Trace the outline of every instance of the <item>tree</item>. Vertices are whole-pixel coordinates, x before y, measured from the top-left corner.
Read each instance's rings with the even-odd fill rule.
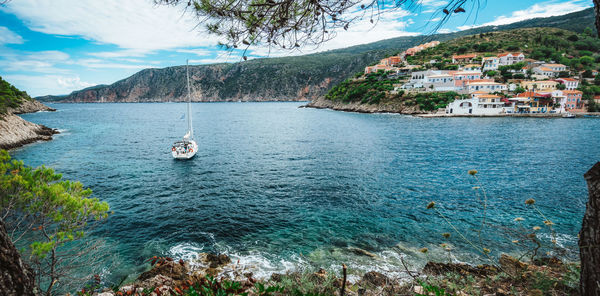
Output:
[[[375,25],[381,14],[403,7],[412,10],[418,10],[422,4],[420,0],[375,0],[366,1],[351,0],[347,1],[325,0],[154,0],[156,4],[177,5],[183,5],[190,9],[205,26],[208,32],[224,38],[224,46],[228,48],[235,48],[242,47],[246,49],[251,45],[262,44],[288,49],[311,45],[318,45],[329,40],[335,36],[335,31],[339,29],[347,30],[351,25],[365,18]],[[466,12],[465,7],[481,7],[480,0],[449,0],[445,6],[439,9],[438,14],[441,18],[434,30],[438,28],[453,15]]]
[[[597,162],[584,176],[588,187],[589,199],[586,205],[586,209],[581,229],[579,235],[579,241],[581,264],[580,291],[581,295],[589,295],[600,296],[600,231],[598,231],[600,228],[600,162]]]
[[[566,85],[561,83],[557,85],[557,89],[560,90],[564,90],[566,89]]]
[[[26,254],[25,258],[30,258],[30,265],[36,267],[37,286],[47,295],[51,295],[55,287],[64,284],[63,279],[74,266],[75,262],[88,251],[94,250],[95,245],[88,249],[86,244],[83,240],[85,233],[94,223],[107,218],[109,207],[107,203],[100,201],[96,198],[91,198],[91,189],[85,189],[81,183],[63,180],[61,175],[55,173],[52,169],[43,167],[35,168],[25,166],[23,162],[12,160],[6,151],[0,150],[0,217],[5,224],[12,244],[22,246]],[[86,265],[92,263],[88,261]]]
[[[35,285],[33,272],[29,266],[24,262],[22,260],[20,255],[11,240],[4,226],[4,222],[0,219],[0,265],[2,268],[0,272],[0,289],[4,294],[2,295],[14,295],[33,296]]]

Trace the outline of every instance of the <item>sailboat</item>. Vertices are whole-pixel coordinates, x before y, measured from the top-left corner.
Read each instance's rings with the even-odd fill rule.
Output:
[[[189,63],[190,62],[186,61],[186,68],[187,90],[188,94],[187,95],[188,100],[187,105],[187,121],[188,129],[186,133],[181,141],[176,141],[173,145],[171,150],[173,158],[178,159],[189,159],[195,156],[197,152],[198,146],[194,139],[193,127],[192,123],[191,100],[191,96],[189,74]]]

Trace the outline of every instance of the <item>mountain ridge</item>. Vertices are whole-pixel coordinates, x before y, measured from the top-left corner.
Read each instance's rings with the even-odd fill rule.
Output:
[[[382,58],[427,40],[445,41],[468,35],[519,28],[542,27],[554,27],[580,32],[587,27],[593,28],[594,16],[593,8],[589,8],[581,11],[554,17],[532,19],[505,25],[479,27],[457,32],[423,36],[410,36],[393,38],[355,46],[299,56],[264,58],[229,64],[225,63],[189,66],[193,90],[193,101],[213,102],[218,101],[288,101],[313,100],[322,96],[332,87],[355,73],[363,71],[364,67]],[[128,77],[109,85],[99,85],[76,91],[68,95],[58,96],[42,96],[35,99],[48,102],[150,102],[183,101],[186,95],[185,80],[185,66],[172,66],[164,68],[150,68],[142,70]]]

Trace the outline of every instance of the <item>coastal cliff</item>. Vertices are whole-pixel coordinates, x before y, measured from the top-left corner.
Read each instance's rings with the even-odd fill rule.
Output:
[[[52,135],[59,132],[45,126],[29,122],[14,114],[7,114],[0,119],[0,149],[13,149],[31,143],[42,140],[43,141],[48,141],[52,139]]]
[[[52,135],[59,133],[56,130],[37,124],[26,121],[16,114],[32,113],[42,111],[55,111],[55,109],[49,107],[33,99],[25,92],[18,89],[0,77],[0,149],[10,149],[20,147],[27,144],[41,140],[47,141],[52,139]]]

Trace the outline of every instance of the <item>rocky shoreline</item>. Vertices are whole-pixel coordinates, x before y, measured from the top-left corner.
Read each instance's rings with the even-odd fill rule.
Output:
[[[419,110],[417,107],[411,106],[410,107],[399,103],[362,104],[359,102],[344,103],[331,101],[322,97],[310,102],[306,105],[301,106],[301,108],[329,109],[337,111],[341,111],[363,113],[395,113],[409,115],[424,118],[440,118],[463,117],[518,117],[541,118],[562,118],[562,114],[557,113],[531,114],[508,114],[486,115],[452,114],[448,114],[440,112],[431,112]],[[578,118],[587,116],[594,117],[600,117],[600,112],[586,112],[573,114]]]
[[[570,279],[569,268],[574,267],[573,263],[566,263],[553,257],[539,259],[534,262],[526,263],[505,254],[500,257],[497,264],[471,265],[463,263],[450,263],[428,262],[421,271],[409,270],[407,266],[401,267],[406,274],[406,278],[392,278],[381,272],[374,270],[367,272],[354,282],[348,281],[346,277],[347,267],[341,263],[339,271],[328,271],[323,269],[288,272],[284,274],[274,273],[267,279],[259,279],[237,262],[233,262],[226,254],[199,253],[196,259],[189,261],[178,260],[168,257],[154,257],[149,259],[150,267],[133,281],[119,287],[101,288],[101,278],[95,275],[96,287],[92,289],[83,289],[80,295],[103,296],[144,295],[152,296],[167,295],[198,295],[193,291],[202,291],[204,295],[337,295],[360,296],[391,295],[496,295],[541,295],[545,292],[551,295],[578,295],[577,281]],[[544,291],[539,289],[537,281],[550,279],[552,286]],[[438,294],[433,292],[444,290],[450,294]]]
[[[394,113],[410,115],[430,114],[430,112],[420,110],[415,106],[409,106],[396,102],[392,102],[376,104],[362,104],[359,102],[343,103],[345,102],[337,102],[326,100],[323,96],[310,102],[306,105],[302,106],[304,108],[329,109],[340,111],[364,113]]]
[[[16,114],[32,113],[42,111],[54,111],[56,110],[34,100],[26,100],[17,108],[10,108],[6,114],[0,116],[0,149],[13,149],[38,141],[47,141],[51,140],[53,135],[59,133],[57,130],[41,125],[29,122],[25,120]]]

